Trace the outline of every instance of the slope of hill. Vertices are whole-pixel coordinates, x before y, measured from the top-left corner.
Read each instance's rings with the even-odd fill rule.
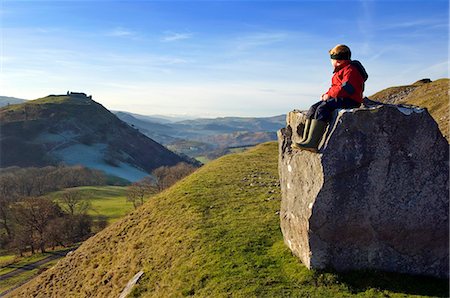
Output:
[[[0,140],[1,150],[0,167],[17,166],[41,166],[63,162],[70,165],[79,164],[105,171],[106,173],[121,177],[132,181],[140,179],[156,168],[163,165],[173,165],[181,161],[187,161],[139,132],[120,120],[101,105],[83,94],[70,94],[72,95],[50,96],[16,105],[11,105],[0,109],[0,125],[1,133]]]
[[[427,79],[420,80],[410,85],[400,86],[388,88],[376,93],[368,98],[372,100],[380,101],[385,103],[404,104],[414,105],[427,108],[430,113],[435,120],[437,122],[442,133],[447,140],[449,140],[449,114],[450,116],[449,103],[450,79],[444,78],[432,82]]]
[[[26,100],[18,98],[13,97],[1,96],[0,97],[0,107],[6,106],[14,104],[18,104],[26,102]]]
[[[162,123],[156,122],[142,118],[141,119],[129,113],[121,112],[115,112],[116,116],[123,121],[136,128],[141,132],[147,136],[160,143],[165,145],[180,139],[175,136],[180,135],[183,133],[179,132],[168,123],[164,124]]]
[[[9,297],[118,297],[130,279],[141,270],[145,273],[129,297],[178,297],[183,296],[216,297],[346,297],[357,294],[362,297],[404,297],[410,295],[446,295],[448,291],[447,281],[384,273],[362,272],[343,274],[307,270],[284,244],[279,225],[279,213],[280,199],[277,164],[277,144],[273,142],[261,145],[243,153],[228,155],[206,165],[172,187],[149,200],[145,205],[86,241],[82,246],[51,269],[12,293]]]

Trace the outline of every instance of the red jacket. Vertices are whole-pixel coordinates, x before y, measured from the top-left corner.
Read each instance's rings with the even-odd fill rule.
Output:
[[[344,64],[334,70],[334,74],[332,78],[332,85],[326,93],[332,98],[348,98],[360,103],[362,103],[363,99],[364,83],[367,79],[368,76],[364,68],[359,61],[349,61],[344,62]]]

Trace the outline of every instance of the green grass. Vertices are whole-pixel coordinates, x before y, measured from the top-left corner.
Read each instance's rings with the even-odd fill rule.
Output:
[[[70,96],[62,95],[60,96],[49,96],[42,98],[41,98],[27,102],[29,104],[49,104],[47,103],[56,104],[60,104],[69,102],[71,99],[71,97]]]
[[[198,156],[196,157],[194,158],[203,164],[206,164],[210,162],[211,160],[205,156]]]
[[[17,276],[13,277],[9,279],[0,281],[0,293],[1,293],[13,287],[22,283],[28,279],[34,276],[38,273],[39,269],[37,267],[36,269],[28,271],[25,272]]]
[[[45,270],[49,269],[51,267],[58,262],[58,260],[54,260],[52,261],[47,263],[37,268],[32,270],[26,271],[16,276],[9,279],[0,281],[0,293],[1,293],[21,284],[34,277]]]
[[[227,155],[204,166],[172,187],[151,199],[143,206],[85,242],[75,253],[61,261],[52,271],[52,278],[49,272],[32,281],[27,287],[15,292],[16,296],[32,296],[43,291],[50,296],[97,297],[118,296],[127,283],[138,271],[143,270],[144,274],[132,293],[131,297],[180,297],[184,296],[207,297],[399,297],[444,296],[448,295],[448,280],[441,280],[375,272],[354,272],[343,274],[332,272],[308,270],[290,251],[284,244],[279,225],[280,194],[278,185],[277,154],[277,144],[273,142],[258,146],[243,153]]]
[[[86,97],[82,96],[70,95],[72,96],[66,95],[49,95],[49,96],[25,102],[28,104],[68,104],[66,103],[73,104],[77,104],[75,105],[89,103],[90,101],[91,100]]]
[[[71,97],[67,96],[63,95],[65,96],[50,96],[33,100],[28,101],[24,103],[10,105],[1,108],[2,111],[15,111],[22,110],[26,107],[42,104],[59,104],[68,103],[71,99]]]
[[[3,266],[0,269],[0,275],[2,275],[10,272],[15,270],[17,268],[36,262],[46,258],[47,257],[51,255],[50,253],[39,253],[26,257],[15,257],[13,258],[14,262]]]
[[[119,186],[127,186],[131,185],[131,183],[130,181],[120,177],[112,175],[106,174],[106,179],[105,183],[106,185]]]
[[[21,257],[14,255],[6,255],[4,256],[11,260],[8,262],[3,263],[0,268],[0,275],[3,275],[15,270],[15,269],[34,263],[44,259],[50,256],[54,255],[55,252],[63,251],[68,249],[67,247],[65,248],[60,248],[44,253],[35,253],[37,254]],[[76,247],[75,245],[74,248]]]
[[[198,156],[194,158],[199,161],[203,164],[206,164],[212,161],[212,159],[210,159],[206,156],[202,155],[204,156]],[[229,149],[230,153],[241,153],[249,149],[249,147],[239,147],[237,148],[233,148]]]
[[[248,147],[241,147],[237,148],[233,148],[229,149],[231,153],[240,153],[244,152],[250,148]]]
[[[14,262],[15,256],[14,254],[7,254],[5,255],[1,255],[0,258],[0,267],[3,267],[5,263],[6,264],[10,264],[13,260]]]
[[[84,186],[80,187],[71,188],[71,190],[75,190],[81,194],[82,198],[90,202],[92,209],[88,213],[96,219],[105,218],[109,224],[116,221],[134,209],[133,204],[126,201],[126,196],[127,188],[122,186]],[[62,191],[55,192],[47,196],[58,201],[58,198],[64,190]]]
[[[126,187],[109,186],[107,187],[83,187],[79,189],[86,197],[92,205],[92,209],[89,213],[94,217],[106,217],[109,223],[111,223],[119,219],[134,209],[132,202],[126,202]]]

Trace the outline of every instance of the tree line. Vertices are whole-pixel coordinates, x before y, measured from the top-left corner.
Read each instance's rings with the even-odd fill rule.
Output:
[[[196,170],[196,167],[190,164],[184,162],[180,162],[174,166],[162,166],[152,171],[151,176],[148,176],[137,182],[133,183],[128,187],[127,194],[127,201],[132,202],[135,209],[136,208],[142,205],[147,197],[158,193],[171,186],[181,179],[187,176]]]
[[[98,220],[94,221],[88,212],[91,208],[90,204],[74,187],[91,185],[106,185],[106,177],[102,172],[79,166],[50,166],[41,168],[8,168],[0,170],[0,249],[7,249],[21,255],[26,252],[34,253],[38,251],[44,252],[49,248],[54,248],[58,246],[68,246],[85,240],[95,232],[100,230],[106,226],[106,220]],[[171,167],[165,166],[155,169],[150,176],[130,185],[127,190],[127,201],[132,202],[135,208],[141,206],[146,198],[159,192],[169,187],[179,180],[195,171],[196,167],[186,163],[180,163]],[[64,189],[55,200],[49,199],[45,194]]]
[[[87,213],[90,205],[79,196],[69,190],[63,192],[58,202],[53,201],[43,195],[55,191],[78,186],[93,185],[105,185],[106,177],[101,171],[89,169],[81,166],[49,166],[41,168],[32,167],[28,168],[22,168],[14,167],[2,169],[0,173],[0,249],[14,250],[21,255],[26,251],[35,252],[39,249],[42,253],[49,247],[66,246],[83,240],[90,235],[93,224],[92,219]]]

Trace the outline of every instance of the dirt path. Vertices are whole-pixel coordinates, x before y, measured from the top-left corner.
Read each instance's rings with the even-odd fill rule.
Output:
[[[17,276],[27,271],[33,270],[38,268],[43,265],[47,264],[47,263],[61,258],[65,256],[71,251],[75,250],[77,248],[72,248],[68,249],[56,252],[49,252],[51,255],[41,260],[18,268],[12,271],[2,275],[0,275],[0,281],[3,281]],[[35,277],[36,276],[32,276],[31,278],[4,292],[0,293],[0,297],[4,296],[11,291],[18,287],[27,282],[31,279]],[[13,266],[15,265],[11,265],[9,266]]]

